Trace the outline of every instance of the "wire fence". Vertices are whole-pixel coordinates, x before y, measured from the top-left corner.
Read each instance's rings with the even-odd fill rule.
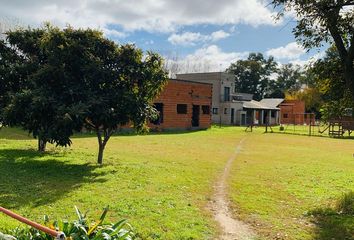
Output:
[[[326,124],[317,123],[313,125],[302,125],[286,124],[278,126],[273,126],[271,130],[275,133],[289,134],[298,135],[317,136],[326,137],[333,137],[329,130],[329,126],[330,125]],[[345,131],[341,137],[344,138],[353,138],[354,140],[354,136],[351,136],[349,131]],[[335,125],[334,129],[330,129],[333,131],[334,130],[340,131],[340,127]]]

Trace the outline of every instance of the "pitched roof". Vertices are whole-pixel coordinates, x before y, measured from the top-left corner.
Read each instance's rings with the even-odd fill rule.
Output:
[[[254,100],[250,100],[252,101],[247,101],[243,102],[243,107],[245,108],[252,109],[269,110],[279,110],[279,108],[270,106]]]
[[[276,108],[285,100],[281,98],[266,98],[264,99],[263,99],[259,102],[263,105],[264,105],[274,108]]]

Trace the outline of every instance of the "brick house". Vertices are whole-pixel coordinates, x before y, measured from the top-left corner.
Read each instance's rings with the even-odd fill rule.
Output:
[[[212,84],[174,79],[170,79],[159,96],[154,102],[155,107],[160,113],[159,119],[150,122],[149,127],[153,130],[186,129],[208,129],[211,125],[211,118]]]
[[[309,124],[310,120],[305,113],[305,102],[300,100],[284,100],[279,106],[281,114],[280,116],[280,120],[281,124],[293,124],[297,125],[304,124]]]
[[[177,78],[192,82],[208,83],[213,85],[212,102],[212,121],[213,123],[229,125],[275,125],[279,124],[279,108],[276,106],[270,106],[254,100],[253,99],[253,94],[241,93],[236,92],[235,85],[235,76],[224,72],[210,72],[206,73],[195,73],[177,74]]]
[[[280,110],[280,124],[289,124],[300,125],[305,124],[309,125],[312,121],[313,124],[315,121],[314,116],[315,115],[310,113],[306,113],[305,104],[305,102],[300,100],[288,100],[273,98],[268,98],[261,100],[261,103],[266,104],[270,106],[274,106],[279,108]]]

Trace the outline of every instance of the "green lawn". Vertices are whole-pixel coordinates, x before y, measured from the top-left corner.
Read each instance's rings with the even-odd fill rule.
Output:
[[[154,134],[145,136],[127,136],[113,137],[109,142],[105,153],[104,166],[100,167],[96,166],[97,138],[81,135],[73,140],[73,146],[69,149],[49,147],[50,152],[43,155],[35,151],[36,143],[33,139],[26,140],[26,134],[19,140],[13,140],[19,131],[0,130],[0,204],[37,221],[42,221],[43,214],[47,214],[53,218],[64,217],[74,218],[74,204],[83,210],[90,210],[89,215],[98,217],[103,207],[109,205],[111,210],[109,215],[112,220],[127,218],[143,239],[211,239],[217,231],[212,218],[206,208],[212,192],[212,185],[240,139],[244,135],[243,129],[227,128],[187,133]],[[15,227],[17,223],[0,214],[0,227]]]
[[[354,189],[354,141],[349,139],[337,139],[297,136],[285,134],[260,134],[258,129],[258,133],[248,133],[241,152],[234,165],[230,181],[230,194],[235,207],[239,213],[239,217],[256,226],[259,232],[268,239],[354,239],[354,215],[341,215],[333,213],[333,209],[336,202],[343,195]]]
[[[245,133],[243,128],[231,127],[215,128],[205,131],[185,133],[152,134],[144,136],[115,136],[108,142],[103,166],[96,166],[97,139],[88,135],[80,135],[74,138],[72,147],[66,149],[49,146],[49,153],[40,154],[35,151],[37,142],[19,130],[3,128],[0,132],[0,205],[6,207],[40,222],[45,213],[54,218],[74,218],[74,204],[83,210],[89,210],[89,216],[98,216],[104,206],[109,205],[111,209],[109,217],[112,221],[127,217],[142,239],[214,239],[217,235],[217,226],[207,208],[208,203],[213,193],[213,184],[223,170],[225,163],[233,153],[240,139],[245,138],[241,153],[235,161],[230,180],[230,197],[239,217],[253,225],[263,239],[273,239],[278,235],[279,239],[344,239],[354,232],[354,216],[333,214],[328,210],[342,194],[354,189],[354,141],[349,139],[336,139],[278,134],[263,134],[261,128],[252,133]],[[0,227],[14,227],[19,224],[0,214]],[[322,210],[328,214],[316,214]],[[335,230],[332,235],[331,227]]]

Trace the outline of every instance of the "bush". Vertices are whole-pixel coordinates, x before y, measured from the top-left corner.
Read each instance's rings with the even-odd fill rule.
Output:
[[[104,209],[104,210],[99,220],[95,221],[91,221],[86,218],[86,214],[82,214],[79,209],[75,207],[78,220],[71,222],[65,220],[55,221],[50,224],[49,218],[45,215],[45,221],[44,225],[52,229],[62,232],[67,236],[66,240],[79,240],[83,239],[92,240],[104,240],[108,239],[115,240],[131,240],[135,239],[135,235],[131,227],[126,220],[121,220],[114,224],[104,224],[103,222],[106,216],[108,211],[108,207]],[[5,233],[10,235],[7,235],[0,233],[0,240],[10,240],[14,239],[21,240],[52,240],[56,239],[48,235],[33,228],[18,228],[11,230],[7,230]]]

